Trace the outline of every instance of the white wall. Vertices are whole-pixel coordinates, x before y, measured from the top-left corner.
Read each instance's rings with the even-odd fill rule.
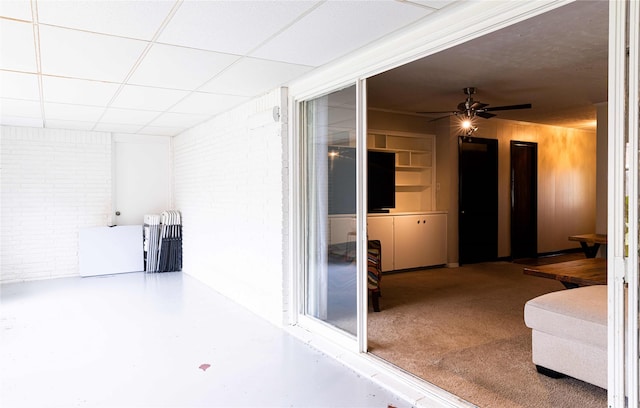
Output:
[[[2,177],[1,182],[1,261],[0,278],[1,282],[59,277],[78,274],[78,236],[79,228],[106,225],[111,209],[111,139],[109,133],[10,127],[2,127],[0,136]]]
[[[169,154],[170,138],[121,135],[99,132],[2,126],[0,134],[1,199],[0,238],[0,282],[21,281],[79,275],[78,238],[81,228],[111,225],[115,219],[113,206],[115,185],[113,175],[119,173],[114,166],[114,142],[119,138],[129,147],[133,142],[141,157],[132,156],[119,161],[125,168],[134,186],[139,183],[140,169],[135,170],[139,163],[148,161],[142,156],[146,150],[166,152],[162,157],[154,155],[153,160],[156,171],[145,173],[144,179],[156,189],[162,189],[154,200],[149,201],[149,194],[142,188],[135,188],[128,193],[128,201],[140,212],[157,212],[158,208],[166,209],[171,184],[169,178],[170,158]],[[126,207],[120,210],[129,213]],[[138,225],[144,221],[140,217]]]
[[[183,213],[183,271],[199,279],[221,293],[274,323],[282,326],[287,303],[284,271],[286,267],[287,205],[285,192],[287,188],[286,118],[276,123],[272,116],[273,106],[279,106],[282,113],[287,113],[285,90],[277,90],[228,112],[177,136],[173,139],[174,187],[175,207]]]

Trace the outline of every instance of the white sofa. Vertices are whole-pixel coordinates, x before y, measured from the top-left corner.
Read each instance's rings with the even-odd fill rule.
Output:
[[[532,360],[539,372],[552,377],[567,375],[603,388],[607,388],[607,285],[595,285],[549,293],[530,300],[525,304],[524,313],[525,324],[532,329]]]

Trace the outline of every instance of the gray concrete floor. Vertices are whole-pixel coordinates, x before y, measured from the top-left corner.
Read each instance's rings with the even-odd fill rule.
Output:
[[[68,278],[1,285],[0,293],[0,407],[358,407],[410,407],[410,404],[229,300],[221,296],[196,280],[179,272],[155,274],[136,273],[86,278]]]

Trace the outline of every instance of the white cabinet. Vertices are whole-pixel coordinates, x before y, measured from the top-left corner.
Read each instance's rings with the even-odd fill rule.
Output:
[[[439,265],[447,263],[447,218],[446,214],[431,214],[426,217],[425,231],[426,241],[424,246],[426,265]]]
[[[447,262],[446,243],[446,214],[423,214],[417,215],[394,216],[394,269],[404,269],[444,264]]]
[[[374,216],[368,216],[368,233],[369,239],[380,239],[383,251],[383,271],[397,270],[447,264],[447,215],[443,213],[424,213],[422,214]]]
[[[385,272],[394,270],[394,220],[392,216],[376,216],[367,218],[368,240],[378,240],[381,242],[382,254],[382,270]]]
[[[394,219],[394,232],[397,232],[397,237],[394,243],[394,269],[402,269],[413,268],[427,265],[424,257],[424,253],[421,249],[424,245],[426,228],[420,223],[424,221],[425,216],[413,215],[415,216],[396,216]]]

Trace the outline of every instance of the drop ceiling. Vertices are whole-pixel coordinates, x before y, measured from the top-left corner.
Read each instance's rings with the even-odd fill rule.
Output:
[[[457,1],[453,0],[301,1],[122,1],[4,0],[0,2],[0,124],[8,125],[89,130],[150,135],[175,135],[249,100],[287,83],[407,26],[433,17]],[[371,108],[402,112],[451,111],[464,99],[463,88],[472,86],[478,89],[475,99],[493,106],[532,103],[534,109],[496,112],[500,118],[580,128],[594,128],[596,104],[607,100],[607,1],[579,1],[373,77],[368,82],[368,103]],[[426,121],[443,115],[425,115]]]
[[[0,8],[0,124],[6,125],[91,130],[123,133],[172,136],[249,100],[266,93],[389,34],[431,16],[451,4],[455,0],[372,1],[128,1],[1,0]]]

